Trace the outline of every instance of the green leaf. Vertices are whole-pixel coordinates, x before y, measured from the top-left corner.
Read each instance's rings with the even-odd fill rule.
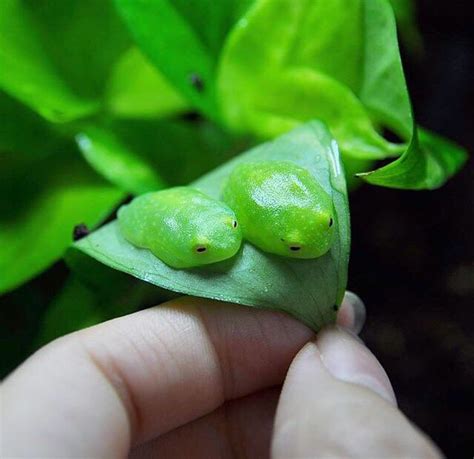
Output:
[[[461,168],[466,159],[466,153],[454,144],[423,132],[418,140],[418,131],[414,119],[399,52],[397,40],[395,19],[389,3],[385,0],[365,0],[365,18],[366,30],[364,72],[363,84],[360,93],[360,98],[378,122],[387,126],[409,142],[408,147],[397,160],[377,170],[358,175],[371,184],[389,187],[409,189],[433,189],[442,185]]]
[[[225,36],[230,28],[252,0],[231,0],[223,2],[216,2],[212,0],[134,0],[115,0],[118,9],[132,33],[137,43],[150,60],[177,89],[189,100],[191,105],[200,109],[213,119],[218,119],[219,112],[215,94],[215,76],[217,59]]]
[[[187,103],[164,78],[149,62],[137,48],[133,47],[124,54],[115,66],[107,86],[107,100],[108,110],[115,116],[123,118],[153,118],[179,114],[188,108]]]
[[[66,1],[36,0],[23,0],[35,18],[41,39],[51,58],[57,68],[71,87],[81,96],[98,99],[102,97],[112,68],[121,55],[130,47],[131,39],[127,31],[115,9],[113,0],[70,0]]]
[[[76,136],[77,143],[85,158],[96,171],[123,190],[135,194],[139,194],[164,188],[165,184],[157,172],[145,161],[121,143],[120,139],[116,138],[113,133],[95,126],[87,126],[81,133]]]
[[[160,290],[156,287],[126,275],[118,271],[108,269],[104,267],[100,275],[101,283],[96,282],[92,285],[82,281],[79,275],[75,274],[70,275],[63,288],[48,307],[42,321],[36,341],[37,348],[63,335],[121,316],[134,312],[143,306],[151,306],[158,301]],[[96,269],[89,264],[88,268],[97,273]]]
[[[63,122],[89,115],[100,108],[100,99],[110,67],[129,44],[129,39],[110,1],[86,0],[76,0],[52,2],[48,0],[2,0],[2,13],[0,17],[0,68],[9,70],[0,72],[0,87],[29,106],[50,121]]]
[[[270,138],[282,133],[304,121],[312,119],[320,119],[327,123],[337,139],[343,153],[362,159],[375,159],[395,156],[400,152],[400,147],[389,143],[377,133],[363,105],[355,93],[360,86],[362,76],[361,65],[363,50],[363,0],[331,0],[324,2],[309,2],[305,0],[277,0],[272,2],[258,1],[232,31],[222,55],[219,72],[218,89],[226,122],[237,131],[250,131],[264,138]]]
[[[350,192],[360,187],[364,183],[358,175],[362,172],[374,166],[374,160],[363,160],[352,157],[347,156],[342,158],[346,177],[348,191]]]
[[[419,54],[423,51],[423,39],[417,25],[415,4],[413,0],[390,0],[396,17],[402,41],[405,44],[409,51],[414,53]]]
[[[65,121],[86,115],[97,109],[94,101],[83,99],[74,94],[55,68],[47,52],[39,40],[37,32],[37,25],[28,8],[19,0],[3,0],[0,18],[0,68],[9,70],[0,72],[0,87],[13,96],[17,98],[49,120],[56,121]]]
[[[59,337],[77,330],[100,323],[105,319],[97,304],[97,298],[95,292],[87,287],[72,275],[60,292],[49,306],[42,321],[37,339],[37,348]]]
[[[217,57],[220,53],[227,34],[232,27],[254,1],[255,0],[228,0],[224,2],[216,2],[212,0],[166,0],[190,26],[198,38],[203,44],[212,56]]]
[[[346,159],[352,158],[358,161],[403,156],[389,168],[362,176],[371,183],[391,187],[418,188],[439,186],[461,167],[463,156],[462,152],[452,153],[454,147],[444,151],[419,147],[411,106],[399,52],[393,11],[387,0],[328,0],[324,2],[313,2],[305,0],[258,0],[231,32],[221,58],[218,79],[218,92],[226,124],[236,131],[253,133],[263,137],[273,137],[291,129],[303,121],[317,119],[326,122],[336,138]],[[385,140],[378,132],[383,127],[389,128],[399,135],[406,144],[394,144]],[[450,168],[433,168],[428,163],[436,163],[449,162]]]
[[[455,144],[443,138],[420,128],[407,153],[395,161],[373,172],[356,174],[371,184],[405,189],[434,189],[442,186],[449,177],[455,174],[467,159],[467,153]]]
[[[109,224],[74,244],[74,249],[81,251],[109,266],[171,291],[228,301],[253,307],[283,310],[292,314],[316,330],[326,324],[335,322],[336,313],[333,306],[341,303],[346,285],[350,239],[349,216],[345,180],[336,143],[322,123],[314,122],[300,127],[270,143],[259,146],[241,155],[196,181],[192,185],[213,197],[219,197],[223,182],[236,165],[243,162],[266,159],[290,160],[308,169],[332,197],[336,212],[337,237],[330,251],[321,258],[310,260],[297,260],[264,253],[246,242],[234,259],[195,269],[179,270],[170,268],[146,250],[136,248],[123,238],[115,221]]]
[[[365,34],[362,84],[358,94],[361,100],[370,112],[373,118],[379,123],[389,127],[403,139],[409,141],[412,136],[414,121],[411,105],[401,60],[398,44],[395,19],[390,5],[387,0],[364,0],[365,4],[364,12],[365,18]]]
[[[123,196],[122,192],[100,180],[83,162],[63,153],[34,164],[30,163],[18,168],[6,167],[1,169],[0,192],[0,248],[0,292],[11,290],[39,273],[61,257],[67,246],[71,243],[73,226],[80,223],[93,227],[107,217]]]
[[[118,122],[111,122],[85,130],[78,137],[79,145],[86,158],[96,171],[121,188],[135,194],[162,188],[166,182],[171,185],[185,184],[220,164],[230,157],[235,147],[235,140],[212,124],[207,122],[188,123],[181,121],[147,120],[130,120]]]
[[[6,94],[0,91],[0,151],[6,151],[27,156],[46,156],[56,149],[60,142],[59,135],[53,129],[51,125],[47,123],[35,113]]]

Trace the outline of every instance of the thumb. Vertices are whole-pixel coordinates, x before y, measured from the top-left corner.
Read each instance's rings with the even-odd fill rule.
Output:
[[[397,408],[394,394],[389,379],[379,362],[358,338],[339,328],[332,328],[321,333],[315,343],[308,343],[293,360],[286,378],[278,406],[272,444],[272,458],[348,457],[396,457],[439,458],[440,453],[430,440],[414,426],[407,419]]]

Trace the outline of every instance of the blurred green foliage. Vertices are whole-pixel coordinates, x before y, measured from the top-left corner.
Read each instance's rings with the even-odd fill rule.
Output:
[[[417,25],[416,14],[416,4],[415,0],[390,0],[396,17],[401,39],[408,51],[415,55],[420,55],[423,51],[423,39]]]
[[[371,168],[374,159],[400,158],[364,177],[366,181],[383,186],[418,189],[439,187],[461,167],[466,155],[458,147],[424,131],[418,136],[398,50],[393,12],[387,0],[329,0],[321,3],[302,0],[232,0],[221,2],[206,0],[2,0],[0,11],[0,291],[7,309],[31,310],[24,302],[43,304],[34,311],[46,309],[49,301],[31,301],[31,284],[25,284],[59,260],[72,241],[73,226],[83,222],[92,229],[104,222],[127,196],[167,186],[188,183],[263,138],[271,138],[309,119],[325,120],[342,147],[343,158],[351,175]],[[39,326],[37,311],[34,323],[21,337],[31,343],[40,334],[42,342],[77,328],[129,311],[116,306],[120,295],[103,294],[90,287],[77,274],[61,287],[63,279],[59,279],[50,290],[58,295],[51,306],[43,329]],[[392,0],[407,46],[418,47],[412,2]],[[401,137],[401,144],[393,144],[382,137],[383,128],[389,128]],[[132,309],[149,304],[149,296],[136,295]],[[96,311],[104,297],[110,306],[106,314]],[[113,271],[105,269],[103,283],[113,283]],[[138,291],[142,282],[131,279]]]

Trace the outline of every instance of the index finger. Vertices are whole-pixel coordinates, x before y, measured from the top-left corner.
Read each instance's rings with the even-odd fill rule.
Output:
[[[214,410],[226,400],[240,397],[282,382],[290,362],[298,351],[313,335],[309,329],[285,314],[193,298],[183,298],[93,327],[60,339],[38,352],[11,375],[3,385],[5,454],[9,455],[34,454],[38,456],[65,456],[69,455],[114,457],[126,455],[131,444],[155,437]]]

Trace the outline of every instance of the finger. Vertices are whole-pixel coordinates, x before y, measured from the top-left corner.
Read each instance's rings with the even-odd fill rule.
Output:
[[[393,405],[397,405],[396,398],[389,379],[384,369],[375,357],[359,338],[352,334],[344,331],[335,327],[324,331],[317,337],[316,344],[321,356],[323,364],[330,374],[338,380],[356,384],[370,389]]]
[[[241,397],[259,390],[281,384],[291,361],[298,351],[313,335],[310,330],[285,314],[259,310],[200,299],[183,298],[164,305],[111,321],[58,340],[37,353],[10,376],[3,385],[5,448],[6,455],[64,456],[115,457],[125,455],[131,444],[153,438],[214,410],[226,400]]]
[[[321,334],[315,343],[308,343],[300,352],[292,363],[285,382],[277,411],[272,447],[272,458],[305,457],[415,457],[432,458],[439,457],[439,453],[430,440],[408,421],[396,407],[392,389],[383,369],[374,357],[361,342],[347,333],[337,329],[332,329]]]
[[[133,451],[132,458],[174,457],[178,456],[198,458],[217,457],[267,457],[269,453],[271,433],[275,411],[280,389],[272,389],[226,403],[213,412],[197,420],[176,429],[158,438],[141,445]],[[359,333],[365,321],[365,308],[360,298],[351,292],[347,292],[338,314],[338,323]]]
[[[181,457],[194,459],[220,457],[248,457],[263,458],[268,457],[270,448],[271,435],[276,407],[281,388],[273,388],[236,400],[228,402],[213,412],[201,418],[140,446],[133,451],[131,457],[132,459],[171,458]]]
[[[349,330],[357,335],[361,332],[366,320],[366,311],[365,306],[361,299],[357,295],[350,291],[346,291],[344,297],[343,301],[337,315],[337,324],[342,327]]]

